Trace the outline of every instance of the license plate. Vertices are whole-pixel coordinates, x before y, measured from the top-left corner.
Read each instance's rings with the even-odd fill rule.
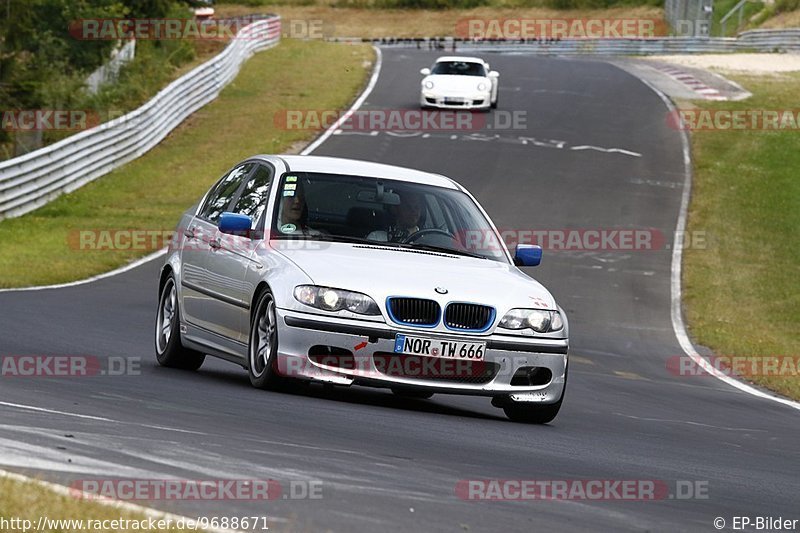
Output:
[[[486,342],[466,342],[418,337],[401,334],[397,334],[394,349],[395,353],[410,355],[421,355],[425,356],[469,360],[483,360],[485,354]]]
[[[460,98],[451,98],[446,97],[444,100],[445,104],[454,104],[463,105],[464,103],[464,99]]]

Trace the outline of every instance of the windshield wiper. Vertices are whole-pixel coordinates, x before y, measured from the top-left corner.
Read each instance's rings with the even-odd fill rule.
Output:
[[[370,240],[365,238],[339,235],[325,234],[311,234],[307,235],[291,235],[292,238],[300,237],[304,240],[315,240],[329,242],[333,242],[382,246],[391,247],[395,248],[399,246],[398,243],[383,241]]]
[[[418,249],[435,252],[445,253],[453,255],[458,255],[481,259],[489,259],[485,256],[464,250],[454,249],[440,246],[421,244],[401,244],[400,247],[410,249]]]

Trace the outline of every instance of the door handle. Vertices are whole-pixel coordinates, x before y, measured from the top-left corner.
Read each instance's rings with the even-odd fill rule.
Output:
[[[209,246],[214,250],[221,248],[221,244],[219,240],[218,239],[214,239],[209,242]]]
[[[194,227],[190,228],[188,228],[184,230],[184,236],[189,239],[194,239],[196,236]]]

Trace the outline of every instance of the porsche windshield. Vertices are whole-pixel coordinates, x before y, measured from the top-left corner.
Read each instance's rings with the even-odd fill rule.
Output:
[[[443,61],[435,64],[431,72],[434,75],[455,75],[478,76],[484,77],[486,75],[484,67],[480,63],[457,61]]]
[[[272,223],[272,238],[285,239],[295,238],[347,242],[359,242],[444,252],[508,262],[504,249],[491,225],[471,198],[460,190],[391,180],[344,175],[292,172],[282,176]]]

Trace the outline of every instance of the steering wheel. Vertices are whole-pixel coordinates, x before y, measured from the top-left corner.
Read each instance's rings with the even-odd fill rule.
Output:
[[[452,234],[444,230],[436,228],[426,228],[413,233],[406,237],[402,242],[407,244],[412,243],[428,235],[442,235],[454,240],[456,239]]]

